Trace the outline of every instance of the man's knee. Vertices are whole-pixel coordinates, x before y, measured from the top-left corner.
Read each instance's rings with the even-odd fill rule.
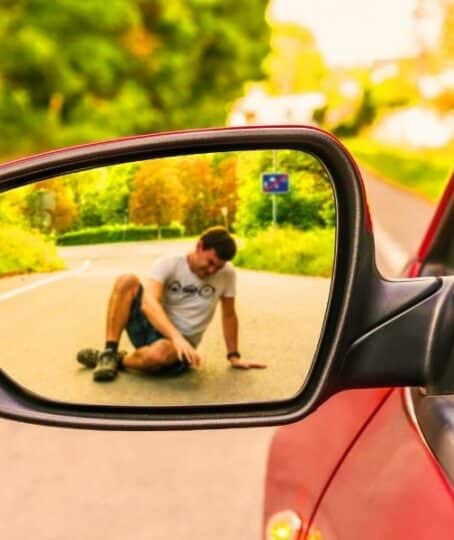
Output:
[[[147,356],[149,365],[155,367],[160,367],[168,365],[174,363],[177,359],[176,351],[174,349],[171,343],[166,340],[161,340],[154,343],[149,349]]]
[[[123,294],[128,293],[135,295],[140,285],[140,280],[136,275],[132,274],[123,274],[116,278],[114,286],[115,290]]]

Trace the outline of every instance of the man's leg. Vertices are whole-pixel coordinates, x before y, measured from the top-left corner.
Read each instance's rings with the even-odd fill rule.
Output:
[[[142,371],[153,372],[160,370],[162,368],[175,364],[178,360],[177,352],[170,339],[162,338],[149,345],[137,348],[133,353],[126,355],[123,359],[123,366],[129,368]]]
[[[132,302],[140,287],[140,282],[136,275],[130,274],[126,274],[117,278],[110,296],[108,305],[106,321],[106,348],[100,355],[93,376],[96,381],[112,380],[116,377],[120,361],[120,356],[118,352],[118,345],[121,335],[129,320]]]
[[[109,301],[108,306],[106,322],[106,342],[119,342],[122,332],[125,328],[129,319],[132,302],[140,286],[140,282],[137,276],[130,274],[126,274],[118,277],[115,282]]]

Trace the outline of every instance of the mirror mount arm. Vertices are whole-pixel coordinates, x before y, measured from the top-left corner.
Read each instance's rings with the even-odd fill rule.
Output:
[[[409,280],[415,284],[430,285],[430,281],[438,284],[436,290],[377,325],[356,339],[349,348],[345,357],[338,382],[340,387],[344,388],[400,386],[416,386],[425,387],[427,393],[434,394],[453,393],[454,387],[454,276],[438,278]],[[382,281],[382,286],[386,289],[396,289],[404,283],[399,281],[389,282]],[[377,306],[376,302],[370,304]]]

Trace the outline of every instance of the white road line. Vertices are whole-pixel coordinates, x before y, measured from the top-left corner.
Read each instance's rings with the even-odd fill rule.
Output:
[[[404,267],[408,260],[409,254],[400,244],[396,243],[393,239],[384,229],[375,217],[373,220],[373,228],[376,245],[376,250],[380,245],[380,252],[385,256],[387,264],[396,272],[401,271]]]
[[[86,260],[81,267],[76,269],[60,273],[56,275],[12,290],[5,293],[0,294],[0,302],[4,301],[34,289],[45,285],[54,282],[85,272],[89,268],[91,264],[91,260]]]

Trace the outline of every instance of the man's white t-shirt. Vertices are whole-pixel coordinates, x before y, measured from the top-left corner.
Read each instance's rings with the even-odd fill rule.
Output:
[[[233,266],[227,262],[222,269],[208,277],[201,279],[190,270],[186,255],[175,255],[158,259],[152,266],[150,277],[164,285],[162,304],[169,318],[179,331],[195,345],[199,343],[203,334],[214,315],[217,303],[220,297],[235,298],[236,291],[235,272]]]

